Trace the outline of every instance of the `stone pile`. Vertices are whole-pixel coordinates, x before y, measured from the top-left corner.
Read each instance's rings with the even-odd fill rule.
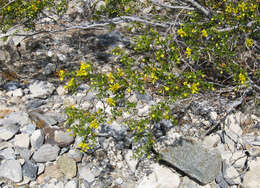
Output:
[[[67,188],[80,187],[124,187],[129,188],[174,187],[178,188],[189,187],[238,187],[242,185],[249,188],[256,188],[259,184],[260,152],[259,117],[253,114],[244,113],[240,111],[232,111],[228,114],[217,104],[210,103],[217,98],[208,98],[205,102],[204,97],[200,96],[196,100],[184,101],[175,106],[176,113],[184,112],[180,120],[182,124],[178,126],[170,126],[168,121],[162,122],[162,126],[168,127],[166,135],[160,133],[154,149],[161,157],[159,163],[152,159],[133,159],[133,152],[125,141],[127,136],[131,143],[131,138],[126,133],[126,128],[117,122],[102,130],[108,136],[99,138],[98,146],[94,151],[84,153],[78,148],[81,138],[66,131],[64,124],[66,116],[63,112],[65,107],[73,104],[79,107],[85,105],[95,98],[96,93],[80,89],[78,94],[67,94],[60,86],[44,81],[35,81],[28,86],[13,88],[0,93],[1,106],[0,133],[0,184],[2,188],[13,187],[63,187]],[[135,100],[139,103],[150,105],[149,96],[136,95]],[[219,123],[219,128],[208,135],[208,129]],[[228,104],[228,100],[224,98],[218,101]],[[18,91],[24,94],[20,96],[15,95]],[[85,85],[80,88],[89,89]],[[159,127],[158,132],[162,131]],[[182,109],[178,109],[181,105]]]

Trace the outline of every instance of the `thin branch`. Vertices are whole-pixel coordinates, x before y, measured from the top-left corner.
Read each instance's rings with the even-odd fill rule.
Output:
[[[43,33],[53,33],[64,32],[69,30],[78,29],[84,29],[84,30],[88,29],[92,29],[106,26],[110,24],[117,24],[125,22],[140,22],[145,24],[159,27],[168,28],[172,25],[175,24],[179,25],[182,23],[176,23],[170,22],[162,23],[151,21],[138,17],[127,16],[123,16],[121,17],[117,17],[102,23],[95,23],[91,24],[88,22],[87,24],[83,24],[71,26],[65,25],[65,27],[64,29],[48,31],[44,30],[35,32],[34,33],[22,34],[15,33],[9,34],[0,34],[0,38],[11,36],[24,36],[28,37],[36,35]]]
[[[7,3],[7,4],[0,8],[0,10],[4,9],[5,8],[11,4],[12,3],[16,1],[14,0],[11,1]]]
[[[198,3],[194,0],[185,0],[190,3],[195,7],[203,12],[206,16],[210,16],[210,11],[208,10],[204,7]]]
[[[183,9],[190,10],[194,10],[194,8],[187,6],[173,6],[164,4],[153,0],[151,0],[149,1],[156,5],[166,8],[175,9]]]

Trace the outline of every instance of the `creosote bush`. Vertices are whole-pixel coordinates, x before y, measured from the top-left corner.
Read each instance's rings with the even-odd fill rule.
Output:
[[[162,32],[162,28],[148,27],[139,23],[133,23],[129,29],[129,33],[133,28],[140,33],[132,38],[133,42],[132,46],[128,49],[116,47],[113,51],[113,55],[118,56],[118,61],[112,72],[103,73],[90,62],[82,62],[79,70],[70,72],[60,71],[60,79],[69,81],[64,87],[71,91],[76,91],[77,86],[83,83],[88,83],[92,89],[98,91],[99,100],[103,102],[104,108],[86,110],[70,107],[66,110],[68,117],[67,123],[74,134],[85,138],[80,145],[83,150],[91,149],[95,144],[100,126],[107,126],[118,118],[126,114],[128,115],[124,122],[133,136],[133,141],[137,144],[136,153],[139,157],[150,154],[152,147],[156,140],[154,133],[154,127],[164,119],[173,125],[177,125],[176,119],[172,113],[172,105],[176,100],[189,97],[194,94],[207,91],[213,92],[217,88],[228,86],[237,86],[236,89],[252,86],[260,77],[259,58],[255,56],[243,57],[246,53],[255,54],[257,40],[259,40],[259,23],[258,0],[244,0],[242,1],[206,1],[204,5],[213,13],[208,17],[197,11],[185,11],[184,23],[174,27],[172,32]],[[136,103],[128,99],[134,93],[151,95],[161,100],[151,107],[148,114],[141,117],[137,115]],[[102,10],[109,17],[128,14],[124,7],[120,6],[113,0],[106,2],[107,6]],[[123,5],[129,4],[134,1],[122,1]]]

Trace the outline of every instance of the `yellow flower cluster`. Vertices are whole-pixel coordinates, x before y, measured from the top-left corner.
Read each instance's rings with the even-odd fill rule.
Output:
[[[78,146],[79,147],[84,151],[88,151],[86,150],[90,149],[89,145],[85,143],[81,142]]]
[[[248,47],[254,46],[252,45],[254,44],[252,39],[248,38],[246,38],[246,41],[245,41]]]
[[[88,125],[92,128],[96,128],[95,129],[99,127],[99,123],[98,123],[97,119],[95,119]]]
[[[113,93],[117,91],[120,87],[121,86],[117,83],[113,84],[110,84],[109,87],[110,87],[109,90],[111,90]]]
[[[177,29],[177,34],[182,38],[187,36],[187,35],[181,27],[178,31]]]
[[[198,87],[200,84],[198,81],[197,83],[193,83],[191,87],[192,93],[193,94],[198,93],[199,89]]]
[[[156,81],[157,79],[158,81],[158,77],[153,73],[150,75],[151,82],[154,84]]]
[[[244,74],[240,73],[239,76],[239,80],[241,84],[244,84],[246,80],[246,78]]]
[[[75,82],[74,78],[70,78],[72,79],[68,82],[68,84],[63,87],[66,89],[71,87],[76,84],[75,83]]]
[[[206,37],[207,39],[208,35],[208,34],[206,30],[204,28],[202,31],[202,36]]]
[[[80,70],[77,71],[77,75],[75,75],[80,77],[81,76],[87,76],[88,72],[87,71],[88,68],[90,68],[90,64],[81,63]]]
[[[107,74],[108,80],[109,82],[113,84],[115,79],[112,73],[111,72]]]
[[[60,81],[63,81],[65,76],[65,71],[64,70],[60,70],[59,73]]]
[[[107,99],[107,103],[111,106],[115,106],[115,101],[111,98],[110,97]]]
[[[187,56],[188,59],[191,55],[191,50],[188,46],[186,49],[186,52],[185,52]]]

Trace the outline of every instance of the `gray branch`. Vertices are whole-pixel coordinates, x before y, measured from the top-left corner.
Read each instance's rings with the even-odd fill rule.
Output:
[[[206,16],[210,16],[210,11],[206,9],[206,8],[202,6],[194,0],[185,0],[190,3],[195,7],[203,12]]]
[[[194,10],[194,8],[187,6],[174,6],[168,5],[158,2],[154,0],[151,0],[149,1],[156,5],[166,8],[173,9],[183,9],[190,10]]]

